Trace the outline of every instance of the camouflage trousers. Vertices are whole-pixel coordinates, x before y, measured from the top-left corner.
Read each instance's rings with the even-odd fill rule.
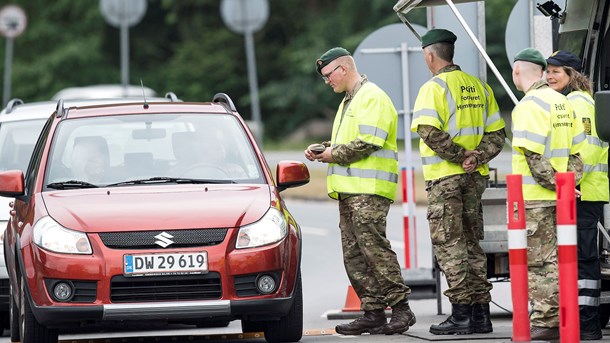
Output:
[[[482,194],[485,189],[487,178],[477,173],[454,175],[436,180],[426,181],[426,185],[428,204],[427,216],[433,248],[437,261],[447,280],[448,288],[444,293],[449,299],[452,304],[488,304],[491,300],[490,290],[494,287],[487,279],[487,258],[479,243],[484,233],[481,200]]]
[[[389,241],[386,237],[386,219],[390,205],[390,200],[379,196],[371,195],[355,195],[339,200],[340,224],[344,264],[349,279],[361,302],[361,308],[366,311],[384,309],[406,299],[410,293],[409,287],[405,285],[396,254],[392,249]]]
[[[532,326],[545,327],[559,327],[559,304],[558,273],[556,225],[556,206],[550,206],[529,208],[526,203],[527,248],[529,297],[531,306],[530,321]]]

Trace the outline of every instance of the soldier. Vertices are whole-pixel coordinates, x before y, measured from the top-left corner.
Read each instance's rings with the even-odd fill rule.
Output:
[[[523,175],[523,195],[525,202],[525,210],[527,231],[529,296],[531,305],[530,319],[532,340],[551,340],[559,338],[558,274],[557,255],[555,173],[575,170],[577,182],[582,175],[582,161],[578,155],[586,139],[582,126],[575,118],[574,111],[566,97],[550,88],[545,80],[541,79],[547,62],[538,50],[528,48],[521,51],[514,57],[513,82],[518,90],[523,91],[525,95],[512,111],[513,148],[512,169],[513,173]]]
[[[448,334],[488,333],[493,331],[489,309],[491,284],[487,279],[487,258],[479,243],[484,235],[481,200],[489,175],[488,162],[501,152],[505,138],[504,124],[491,88],[481,80],[462,71],[459,66],[453,63],[455,36],[452,32],[442,29],[433,29],[422,36],[423,55],[430,71],[434,76],[420,88],[415,104],[411,130],[417,132],[421,138],[420,149],[428,199],[427,215],[435,256],[447,280],[448,288],[444,293],[452,303],[452,314],[444,322],[430,326],[430,332],[437,335]]]
[[[577,213],[578,271],[578,283],[580,318],[580,340],[598,340],[602,338],[599,314],[599,310],[601,279],[601,270],[598,249],[598,222],[602,221],[604,204],[608,203],[609,195],[608,166],[608,143],[601,141],[597,135],[594,115],[595,111],[591,81],[580,72],[583,63],[579,57],[567,51],[560,50],[552,54],[547,60],[547,69],[546,78],[551,88],[567,96],[575,111],[578,120],[582,122],[588,143],[581,152],[581,156],[585,165],[582,179],[578,187],[582,195],[576,201]]]
[[[398,170],[396,134],[397,130],[397,113],[388,95],[364,75],[359,74],[353,58],[347,50],[339,47],[328,50],[316,62],[317,71],[328,85],[332,87],[335,93],[346,93],[339,107],[334,122],[331,141],[322,143],[327,148],[318,154],[308,148],[304,153],[307,159],[328,163],[327,189],[330,197],[339,200],[340,223],[344,263],[348,277],[356,293],[360,298],[364,316],[350,323],[336,326],[336,332],[345,335],[359,335],[363,333],[380,334],[399,334],[408,330],[416,320],[408,304],[409,287],[405,285],[397,258],[386,236],[386,218],[397,191]],[[387,323],[384,309],[388,306],[392,307],[392,319]]]

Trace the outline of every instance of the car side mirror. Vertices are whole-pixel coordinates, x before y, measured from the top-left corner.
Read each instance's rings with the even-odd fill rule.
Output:
[[[12,198],[23,195],[24,193],[24,178],[22,170],[10,170],[8,171],[0,172],[0,196]]]
[[[308,183],[310,180],[310,175],[307,167],[303,162],[295,161],[280,161],[277,166],[276,174],[277,176],[277,186],[280,192],[288,188],[301,186]]]
[[[595,120],[596,130],[599,137],[602,141],[610,142],[610,91],[598,91],[595,95]]]

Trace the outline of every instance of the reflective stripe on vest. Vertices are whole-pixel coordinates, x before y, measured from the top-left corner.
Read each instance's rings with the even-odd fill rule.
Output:
[[[411,131],[416,132],[419,125],[429,125],[448,133],[455,143],[469,150],[475,149],[481,141],[485,132],[491,132],[504,128],[504,122],[500,114],[498,106],[491,91],[486,84],[477,78],[458,70],[439,74],[422,86],[415,103]],[[423,171],[425,180],[432,180],[447,176],[466,173],[461,165],[444,160],[440,157],[420,139],[420,154],[422,158]],[[489,175],[487,163],[478,167],[477,171],[482,175]]]
[[[342,103],[339,107],[335,118],[331,140],[331,147],[359,140],[382,148],[367,157],[345,166],[330,162],[327,173],[327,189],[330,197],[336,199],[340,193],[347,194],[374,194],[395,200],[398,178],[398,156],[396,140],[398,116],[394,107],[386,93],[370,81],[363,84],[344,111]]]

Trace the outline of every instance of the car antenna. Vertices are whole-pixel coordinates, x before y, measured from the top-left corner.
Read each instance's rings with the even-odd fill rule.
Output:
[[[149,107],[148,102],[147,104],[145,93],[142,79],[140,79],[141,85],[143,96],[144,102],[144,106],[143,104],[144,109],[148,109]]]

